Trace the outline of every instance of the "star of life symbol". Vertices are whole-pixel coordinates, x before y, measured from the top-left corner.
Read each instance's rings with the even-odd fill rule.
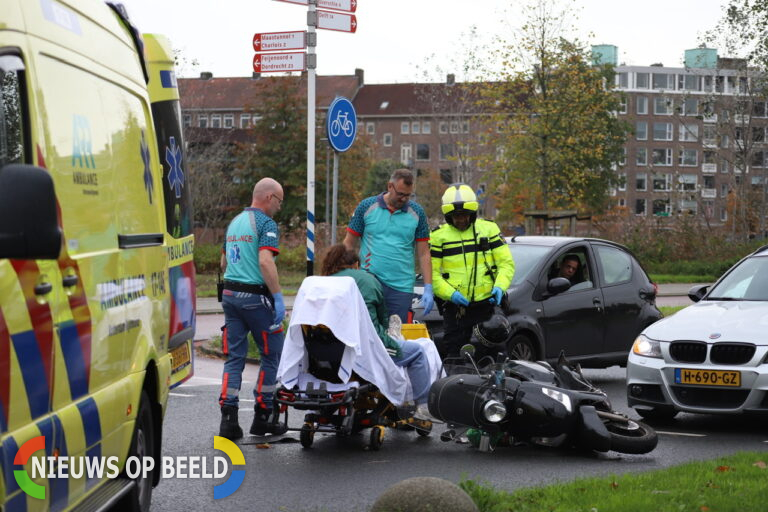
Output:
[[[240,250],[238,245],[233,245],[231,249],[230,247],[229,254],[229,258],[231,263],[237,263],[240,259]]]
[[[150,205],[153,201],[153,187],[154,189],[150,165],[150,158],[148,145],[147,145],[144,132],[142,129],[140,150],[144,168],[143,175],[144,186],[148,194]]]
[[[168,180],[171,188],[174,189],[176,198],[180,198],[182,189],[184,185],[185,177],[181,165],[182,157],[181,150],[176,144],[175,137],[171,136],[170,139],[170,147],[166,146],[166,163],[171,167],[168,176]]]

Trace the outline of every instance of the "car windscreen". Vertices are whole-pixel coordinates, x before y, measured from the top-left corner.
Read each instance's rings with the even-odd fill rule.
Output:
[[[759,256],[750,258],[742,262],[735,268],[719,283],[709,293],[706,300],[741,300],[768,301],[768,257]]]
[[[528,245],[511,243],[510,248],[515,264],[515,270],[512,285],[520,284],[526,278],[533,268],[552,251],[552,247],[546,246]]]

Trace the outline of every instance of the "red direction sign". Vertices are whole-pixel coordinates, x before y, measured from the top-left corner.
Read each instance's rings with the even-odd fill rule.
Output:
[[[253,46],[255,51],[260,52],[266,51],[293,50],[302,49],[306,48],[306,39],[304,31],[295,31],[291,32],[255,33],[253,40]]]
[[[317,7],[354,13],[357,7],[357,0],[317,0]],[[301,5],[308,6],[308,0],[276,0],[279,1]]]
[[[317,28],[337,31],[348,32],[352,33],[356,32],[357,25],[356,16],[354,15],[338,13],[330,11],[326,11],[317,9]]]
[[[256,54],[253,60],[253,68],[255,72],[263,73],[272,72],[280,72],[305,71],[306,59],[306,54],[303,52],[292,52],[288,53]]]

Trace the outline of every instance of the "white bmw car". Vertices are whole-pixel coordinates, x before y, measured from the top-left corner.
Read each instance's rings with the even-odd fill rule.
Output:
[[[768,245],[746,257],[731,268],[710,288],[702,285],[691,289],[688,296],[697,303],[647,327],[635,340],[627,364],[627,402],[644,418],[672,418],[680,411],[711,414],[732,414],[750,411],[768,412]]]

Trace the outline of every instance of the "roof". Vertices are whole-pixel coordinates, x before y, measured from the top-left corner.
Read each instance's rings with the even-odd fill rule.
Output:
[[[178,82],[182,108],[187,109],[224,110],[240,110],[257,102],[259,91],[266,87],[277,86],[287,80],[294,81],[299,81],[301,93],[305,96],[306,86],[306,76],[279,76],[254,78],[250,77],[216,77],[208,79],[194,78],[179,78]],[[319,109],[325,109],[337,95],[353,99],[358,89],[358,77],[351,75],[317,76],[316,87],[316,103]]]
[[[358,92],[353,102],[358,116],[409,116],[419,114],[430,114],[434,112],[464,114],[479,112],[473,93],[474,83],[458,83],[451,85],[444,83],[404,83],[402,84],[378,84],[364,85]]]

